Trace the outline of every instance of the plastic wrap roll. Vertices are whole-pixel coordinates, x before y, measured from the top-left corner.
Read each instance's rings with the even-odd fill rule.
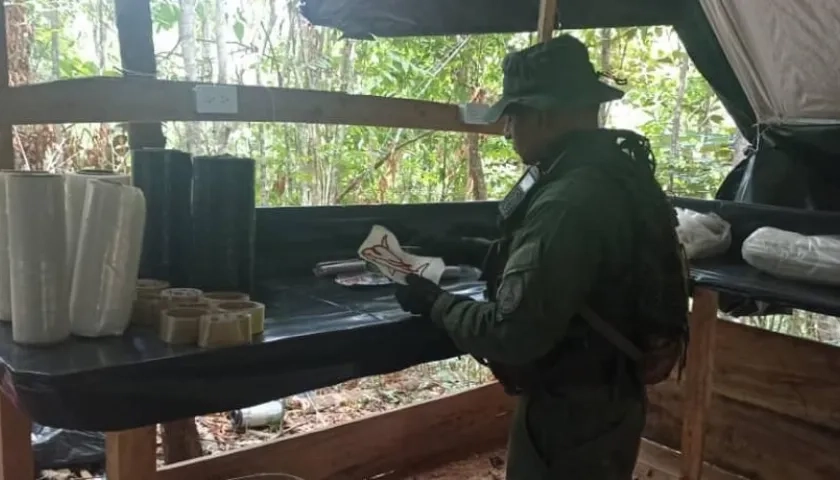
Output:
[[[204,348],[212,348],[250,344],[252,334],[251,329],[251,318],[246,312],[212,312],[203,316],[200,321],[198,339],[198,346]]]
[[[249,301],[237,301],[235,302],[225,302],[217,304],[216,306],[219,310],[229,312],[240,312],[248,315],[251,323],[251,332],[255,335],[264,332],[265,306],[261,303]]]
[[[194,249],[191,272],[192,278],[191,284],[206,291],[237,291],[251,294],[254,260],[255,202],[254,160],[223,156],[219,157],[195,157],[194,163],[193,204],[194,234]]]
[[[140,189],[111,180],[100,179],[88,182],[71,287],[70,302],[71,333],[79,336],[92,337],[121,335],[130,323],[137,282],[145,218],[145,199]]]
[[[755,268],[771,275],[788,279],[830,285],[840,285],[840,236],[808,236],[771,227],[761,227],[753,232],[742,244],[742,255],[745,261]]]
[[[70,335],[70,323],[68,313],[69,295],[66,253],[66,238],[63,176],[41,172],[11,172],[6,174],[6,200],[8,208],[8,220],[10,263],[12,311],[13,341],[23,344],[40,345],[60,342]]]
[[[6,182],[5,178],[6,172],[0,172],[0,321],[11,321],[12,311],[10,278],[8,220],[6,204]]]
[[[250,296],[248,294],[240,292],[206,292],[204,295],[204,299],[210,304],[215,306],[221,303],[232,302],[240,302],[244,301],[246,302],[250,300]]]
[[[204,317],[210,313],[208,309],[200,308],[179,308],[166,309],[161,312],[159,335],[164,342],[171,344],[196,344],[198,340],[200,322]]]
[[[188,287],[192,235],[191,198],[192,192],[192,160],[190,154],[175,150],[153,149],[141,149],[132,152],[132,180],[134,185],[142,190],[146,198],[147,208],[147,216],[140,270],[141,277],[166,280],[174,287]]]
[[[67,243],[67,254],[69,282],[72,282],[73,272],[78,245],[88,182],[102,178],[107,178],[129,186],[132,178],[128,175],[118,174],[112,170],[94,169],[85,169],[72,173],[64,174],[65,203]]]

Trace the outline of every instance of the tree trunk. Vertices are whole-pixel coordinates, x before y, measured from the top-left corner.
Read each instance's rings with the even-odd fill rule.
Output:
[[[680,60],[677,92],[671,124],[670,153],[670,162],[680,161],[681,155],[680,143],[681,127],[682,105],[685,97],[690,61],[688,55],[681,51]],[[674,187],[674,168],[669,168],[669,180],[667,190],[669,193],[673,193]]]
[[[196,0],[179,0],[181,12],[179,20],[179,36],[186,80],[191,81],[196,81],[198,77],[197,57],[195,31],[196,11]],[[185,141],[187,150],[192,151],[194,145],[200,145],[199,141],[198,126],[193,123],[186,123],[186,130]]]
[[[604,28],[599,30],[600,46],[600,68],[602,72],[611,72],[612,31],[610,28]],[[609,107],[610,103],[602,103],[599,108],[598,121],[599,128],[605,126],[609,116]]]
[[[487,190],[484,173],[479,150],[479,144],[480,138],[478,133],[467,133],[467,151],[468,173],[472,188],[471,192],[473,200],[487,200]]]

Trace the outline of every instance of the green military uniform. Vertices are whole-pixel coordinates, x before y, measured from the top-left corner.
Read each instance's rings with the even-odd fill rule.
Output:
[[[645,389],[629,359],[578,315],[583,307],[588,306],[625,336],[633,338],[635,307],[640,299],[634,294],[635,260],[642,249],[657,249],[659,245],[640,245],[636,233],[640,224],[639,191],[663,214],[652,222],[667,229],[670,210],[648,164],[643,166],[637,157],[650,154],[645,140],[629,132],[597,130],[564,134],[534,163],[543,174],[514,213],[502,221],[503,236],[488,256],[483,275],[488,284],[488,301],[476,301],[444,292],[432,283],[413,276],[396,294],[404,309],[430,317],[461,349],[487,363],[508,391],[520,397],[511,429],[507,480],[630,480],[645,419]],[[504,63],[504,97],[491,108],[488,120],[494,121],[518,104],[540,110],[585,108],[622,97],[622,92],[598,80],[584,45],[572,37],[564,36],[508,56]]]
[[[548,384],[522,393],[513,424],[509,449],[508,480],[540,480],[545,479],[598,480],[629,479],[634,465],[644,419],[644,390],[618,352],[577,316],[585,301],[605,319],[626,320],[622,312],[630,302],[615,289],[622,287],[633,252],[632,224],[627,199],[604,171],[605,163],[581,155],[590,147],[581,139],[567,149],[555,171],[557,177],[538,189],[525,207],[525,212],[503,242],[498,257],[507,258],[501,272],[485,272],[489,285],[499,285],[488,302],[470,301],[450,294],[439,295],[430,312],[431,320],[446,330],[458,348],[498,366],[499,371],[524,369],[552,356]]]

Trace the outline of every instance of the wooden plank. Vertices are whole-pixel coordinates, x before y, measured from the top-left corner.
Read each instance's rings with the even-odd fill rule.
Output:
[[[350,124],[369,126],[474,132],[493,134],[502,134],[502,123],[491,125],[467,125],[461,121],[458,106],[425,101],[309,90],[245,86],[236,86],[238,102],[238,114],[198,114],[195,109],[194,88],[202,83],[135,78],[95,77],[13,87],[0,93],[0,123],[25,124],[119,122],[182,121],[292,122],[297,123]]]
[[[115,12],[123,73],[125,77],[139,76],[154,79],[157,73],[156,62],[153,40],[153,30],[149,0],[114,0]],[[160,121],[150,123],[133,123],[128,126],[130,147],[134,149],[145,148],[164,148],[166,143]],[[198,442],[197,433],[194,441]]]
[[[31,445],[31,422],[28,415],[19,410],[13,401],[4,393],[0,393],[0,480],[27,480],[35,478],[33,453]]]
[[[840,348],[825,344],[780,334],[727,321],[721,319],[717,328],[716,343],[715,392],[730,398],[761,407],[824,427],[840,431],[840,411],[837,407],[837,400],[840,396]]]
[[[149,426],[131,430],[116,432],[107,432],[105,441],[106,451],[106,472],[108,480],[156,480],[156,426]]]
[[[557,5],[560,0],[541,0],[540,5],[538,25],[538,36],[539,42],[544,42],[551,39],[557,23]]]
[[[708,407],[712,391],[712,377],[714,361],[714,353],[715,328],[718,321],[718,292],[697,287],[693,295],[692,309],[689,320],[691,336],[688,346],[684,385],[685,391],[685,406],[682,431],[681,450],[683,452],[681,473],[684,480],[699,480],[702,472],[704,443],[704,432]]]
[[[185,479],[220,480],[256,473],[286,473],[310,480],[356,480],[394,471],[410,472],[433,461],[438,465],[498,446],[505,441],[515,400],[505,394],[497,383],[468,391],[315,432],[298,435],[263,445],[164,467],[158,471],[157,480],[180,480]]]
[[[677,480],[681,477],[680,470],[682,453],[646,439],[642,439],[639,454],[637,467],[635,473],[640,479],[651,480]],[[729,472],[707,463],[702,463],[702,480],[747,480],[745,477]]]
[[[706,424],[705,460],[720,467],[747,477],[762,480],[824,480],[830,478],[840,478],[840,457],[836,453],[840,448],[840,433],[815,426],[787,416],[718,395],[713,395]],[[679,448],[682,419],[684,393],[681,387],[673,382],[666,382],[649,389],[649,405],[645,437],[672,448]]]
[[[8,89],[10,84],[8,41],[6,15],[6,6],[5,2],[0,9],[0,51],[0,90]],[[0,123],[0,169],[15,169],[13,124],[9,122]],[[0,103],[0,110],[7,108],[4,104]]]
[[[189,418],[161,424],[162,433],[161,438],[163,450],[164,462],[170,464],[192,459],[203,455],[200,438],[198,434],[195,418]]]

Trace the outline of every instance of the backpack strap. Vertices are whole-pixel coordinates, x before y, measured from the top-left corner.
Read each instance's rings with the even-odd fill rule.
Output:
[[[605,320],[588,306],[583,306],[579,313],[584,320],[595,330],[626,355],[633,361],[637,362],[641,360],[643,356],[643,352],[631,341]]]

